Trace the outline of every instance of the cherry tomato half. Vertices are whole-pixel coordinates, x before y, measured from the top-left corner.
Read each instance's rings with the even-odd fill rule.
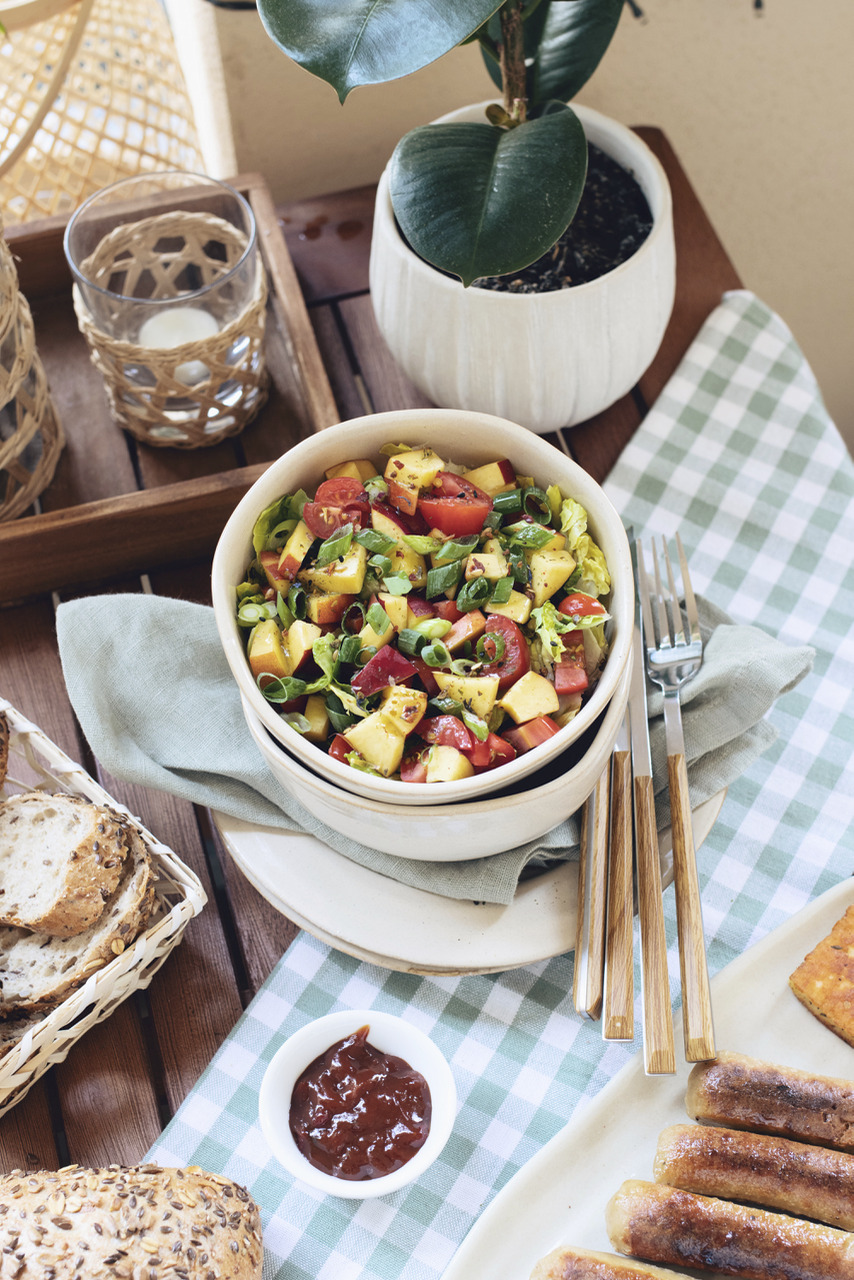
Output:
[[[347,740],[341,733],[336,733],[329,745],[328,749],[328,754],[334,759],[346,764],[348,763],[346,758],[348,753],[354,751]]]
[[[580,592],[572,592],[565,597],[558,606],[558,611],[566,617],[577,618],[588,616],[605,616],[607,612],[603,605],[595,598]]]
[[[554,668],[555,691],[560,695],[579,693],[587,689],[589,684],[586,668],[583,634],[579,629],[565,633],[562,637],[562,653]]]
[[[460,751],[466,752],[470,750],[472,745],[472,735],[466,726],[455,716],[448,714],[442,714],[422,720],[418,726],[418,734],[428,743],[454,747]]]
[[[524,635],[517,623],[502,615],[488,615],[483,637],[488,647],[488,639],[490,635],[497,636],[503,641],[504,647],[500,658],[486,664],[480,670],[481,675],[499,675],[498,692],[502,693],[530,670],[530,652]]]
[[[430,489],[424,491],[418,502],[418,508],[430,526],[449,536],[455,537],[478,533],[492,507],[492,499],[483,491],[469,481],[451,472],[441,471],[436,476]]]
[[[504,738],[490,731],[485,742],[478,742],[477,748],[468,756],[476,772],[483,772],[507,763],[514,759],[516,755],[516,750],[511,743]]]
[[[351,477],[337,477],[323,482],[318,486],[314,501],[305,504],[302,517],[310,532],[317,538],[327,539],[339,528],[350,522],[357,531],[370,523],[370,504],[368,494],[361,482]]]

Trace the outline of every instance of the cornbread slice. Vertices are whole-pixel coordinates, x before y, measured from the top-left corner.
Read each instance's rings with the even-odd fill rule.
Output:
[[[106,902],[102,916],[89,930],[70,938],[62,939],[17,928],[0,928],[0,981],[3,985],[0,1000],[0,1017],[6,1017],[12,1012],[52,1008],[96,970],[122,953],[147,924],[155,903],[154,888],[155,873],[148,848],[137,830],[129,825],[130,850],[118,887]]]
[[[128,825],[122,815],[79,796],[35,791],[11,797],[0,803],[0,924],[16,926],[66,939],[85,931],[99,920],[107,900],[117,887],[128,849]]]
[[[796,996],[812,1014],[843,1040],[854,1047],[854,906],[851,906],[833,927],[829,935],[818,943],[789,978],[789,985]]]

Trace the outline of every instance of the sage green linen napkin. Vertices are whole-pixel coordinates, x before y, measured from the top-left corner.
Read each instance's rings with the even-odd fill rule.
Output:
[[[246,728],[239,695],[219,642],[212,608],[160,596],[123,594],[88,597],[61,604],[56,615],[59,648],[70,701],[96,757],[117,778],[170,793],[256,824],[308,831],[340,853],[373,870],[407,884],[450,897],[505,904],[511,902],[522,870],[532,861],[570,858],[578,849],[578,829],[574,817],[524,846],[488,858],[456,863],[417,861],[378,852],[333,831],[284,791],[271,775]],[[812,649],[787,647],[755,627],[736,626],[706,601],[699,601],[707,643],[702,671],[684,691],[684,725],[692,804],[707,799],[741,775],[777,735],[763,718],[777,697],[791,689],[811,669]],[[650,696],[651,734],[656,778],[666,789],[666,761],[660,696]],[[669,823],[666,790],[658,798],[659,826]]]

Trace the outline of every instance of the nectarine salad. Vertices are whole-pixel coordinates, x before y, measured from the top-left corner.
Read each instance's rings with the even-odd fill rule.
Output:
[[[388,446],[383,467],[361,457],[330,468],[312,496],[302,491],[282,497],[259,515],[253,534],[255,558],[237,592],[237,621],[246,634],[247,658],[259,689],[294,729],[351,768],[414,783],[448,782],[498,767],[547,740],[576,715],[596,683],[606,658],[608,567],[588,532],[585,508],[553,485],[517,474],[510,460],[501,459],[466,470],[426,447]]]

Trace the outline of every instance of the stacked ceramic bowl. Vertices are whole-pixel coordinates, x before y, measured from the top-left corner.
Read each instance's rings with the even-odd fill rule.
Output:
[[[249,730],[274,777],[286,791],[334,830],[384,852],[431,861],[469,859],[498,853],[545,834],[581,807],[608,762],[627,702],[634,598],[630,553],[623,525],[604,492],[581,467],[540,437],[506,420],[472,412],[434,409],[382,413],[341,423],[305,440],[269,467],[236,507],[221,536],[213,562],[212,587],[216,621],[229,666],[238,685]],[[283,495],[302,489],[313,492],[328,470],[353,458],[380,459],[382,446],[402,442],[415,447],[428,444],[439,455],[471,469],[507,457],[518,474],[533,476],[539,485],[555,484],[587,510],[589,532],[604,554],[611,576],[607,660],[596,687],[577,715],[548,740],[499,767],[458,780],[428,785],[375,776],[336,760],[287,724],[258,688],[246,658],[244,637],[236,619],[236,590],[253,558],[252,531],[259,513]]]

